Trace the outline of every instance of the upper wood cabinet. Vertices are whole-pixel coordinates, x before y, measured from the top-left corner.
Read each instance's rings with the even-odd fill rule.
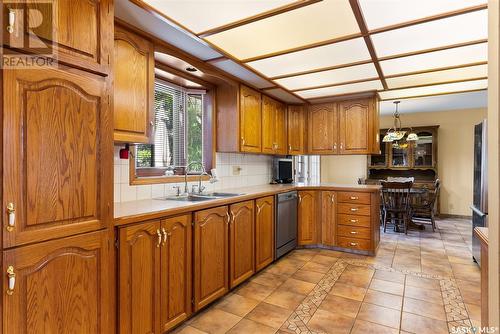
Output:
[[[351,100],[338,103],[339,114],[339,118],[340,154],[365,154],[380,151],[378,132],[379,125],[378,112],[378,108],[376,108],[374,99],[365,99],[361,100]]]
[[[331,191],[321,191],[321,240],[322,238],[321,244],[329,246],[335,246],[336,240],[336,199],[335,192]]]
[[[240,118],[240,131],[241,135],[240,144],[240,148],[241,152],[248,152],[259,153],[262,149],[262,129],[261,120],[262,116],[261,105],[261,94],[258,92],[245,86],[240,86],[240,104],[239,108]]]
[[[223,206],[196,212],[194,215],[194,268],[193,272],[194,278],[194,310],[197,311],[225,294],[229,289],[228,274],[228,227],[230,219],[227,205]]]
[[[62,67],[58,69],[30,70],[8,70],[3,73],[3,207],[3,243],[6,248],[95,230],[106,227],[113,219],[113,173],[112,160],[113,146],[109,125],[112,117],[105,78],[85,72]]]
[[[298,194],[299,198],[298,211],[298,245],[307,245],[314,244],[318,243],[317,238],[318,240],[317,234],[318,230],[316,224],[317,226],[317,207],[316,209],[317,201],[317,191],[299,191]]]
[[[306,124],[307,116],[305,107],[300,105],[290,105],[288,107],[287,128],[288,154],[293,155],[301,155],[306,153],[306,142],[307,138],[306,131],[307,131]]]
[[[22,11],[15,12],[18,16],[15,21],[13,34],[4,33],[4,45],[18,49],[25,49],[46,47],[54,49],[45,53],[55,53],[59,63],[78,67],[82,69],[105,74],[109,74],[110,56],[113,34],[113,17],[114,17],[112,0],[53,0],[49,2],[23,1],[31,12],[25,14],[24,18],[35,19],[35,22],[29,21],[30,27],[36,26],[34,30],[24,31]],[[49,26],[36,21],[38,12],[44,15],[43,20],[47,20]]]
[[[135,143],[149,143],[153,141],[154,119],[154,44],[148,40],[119,26],[116,25],[114,43],[114,137],[115,141]]]
[[[286,154],[286,106],[279,102],[266,96],[263,96],[262,101],[262,153],[277,154]]]
[[[274,196],[267,196],[269,197],[260,198],[255,200],[255,206],[256,210],[255,217],[255,266],[257,272],[273,262],[274,258],[274,213]]]
[[[338,154],[338,118],[337,105],[334,103],[324,103],[326,104],[309,105],[308,116],[308,153],[313,154]]]
[[[229,278],[230,288],[233,288],[241,283],[254,274],[255,270],[255,248],[254,237],[255,226],[254,219],[254,201],[252,200],[231,205],[229,208],[230,219],[229,230],[229,256],[230,260],[229,273]]]
[[[111,272],[112,264],[110,260],[109,251],[112,245],[108,238],[107,231],[90,233],[11,249],[3,252],[2,271],[5,275],[3,281],[3,333],[89,333],[113,333],[112,292]]]

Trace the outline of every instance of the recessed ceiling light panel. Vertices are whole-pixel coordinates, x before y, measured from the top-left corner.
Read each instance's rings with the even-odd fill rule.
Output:
[[[381,82],[377,80],[370,81],[357,83],[338,86],[324,88],[314,89],[302,91],[296,93],[303,98],[308,99],[347,94],[374,91],[383,89]]]
[[[396,90],[379,92],[380,97],[384,100],[405,98],[423,96],[444,94],[468,91],[478,90],[482,89],[486,89],[488,84],[487,79],[482,80],[478,80],[461,82],[437,85],[426,86],[424,87],[412,88],[400,89]]]

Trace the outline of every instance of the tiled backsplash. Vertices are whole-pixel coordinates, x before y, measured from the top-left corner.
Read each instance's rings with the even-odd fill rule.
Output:
[[[263,155],[238,154],[230,153],[217,153],[216,160],[216,164],[217,174],[219,181],[213,184],[206,181],[202,183],[207,187],[206,191],[212,191],[238,187],[267,184],[271,181],[272,174],[272,157]],[[151,185],[141,185],[133,186],[129,185],[129,160],[120,159],[119,154],[120,146],[115,146],[114,159],[114,202],[123,202],[144,199],[154,198],[169,195],[177,193],[173,186],[180,185],[182,190],[185,184],[181,183],[171,183]],[[234,175],[233,169],[240,167],[239,175]],[[197,182],[189,182],[189,190],[192,184],[197,184]]]

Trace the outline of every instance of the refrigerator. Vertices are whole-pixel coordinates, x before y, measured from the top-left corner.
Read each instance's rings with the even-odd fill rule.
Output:
[[[475,227],[487,227],[488,202],[487,175],[487,121],[485,120],[475,126],[474,133],[474,158],[473,203],[471,207],[472,211],[472,251],[474,260],[481,266],[480,249],[480,242],[473,232]]]

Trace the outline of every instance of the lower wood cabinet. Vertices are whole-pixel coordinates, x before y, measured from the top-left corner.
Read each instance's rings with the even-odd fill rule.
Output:
[[[328,246],[335,246],[336,240],[336,197],[334,191],[321,191],[321,234],[322,244]]]
[[[229,290],[228,257],[228,227],[230,219],[227,206],[223,206],[196,212],[194,215],[194,268],[193,272],[194,278],[194,310],[197,311],[225,294]]]
[[[274,196],[267,196],[269,197],[260,198],[255,200],[255,207],[256,211],[255,216],[255,270],[258,271],[262,269],[274,261],[275,244],[274,217]]]
[[[3,333],[112,333],[113,318],[110,273],[112,269],[110,254],[111,243],[105,231],[74,236],[3,251],[2,271],[7,274],[3,280]]]
[[[309,245],[317,243],[317,213],[316,204],[317,202],[316,197],[317,191],[299,191],[298,218],[298,245]]]
[[[229,256],[230,260],[229,273],[229,282],[230,288],[233,288],[241,283],[253,275],[255,271],[255,250],[254,233],[255,229],[254,212],[254,200],[234,204],[229,207],[230,218],[229,231]]]
[[[191,270],[192,266],[191,245],[191,214],[138,224],[119,229],[119,296],[118,300],[119,310],[119,333],[162,333],[186,319],[191,313]]]

